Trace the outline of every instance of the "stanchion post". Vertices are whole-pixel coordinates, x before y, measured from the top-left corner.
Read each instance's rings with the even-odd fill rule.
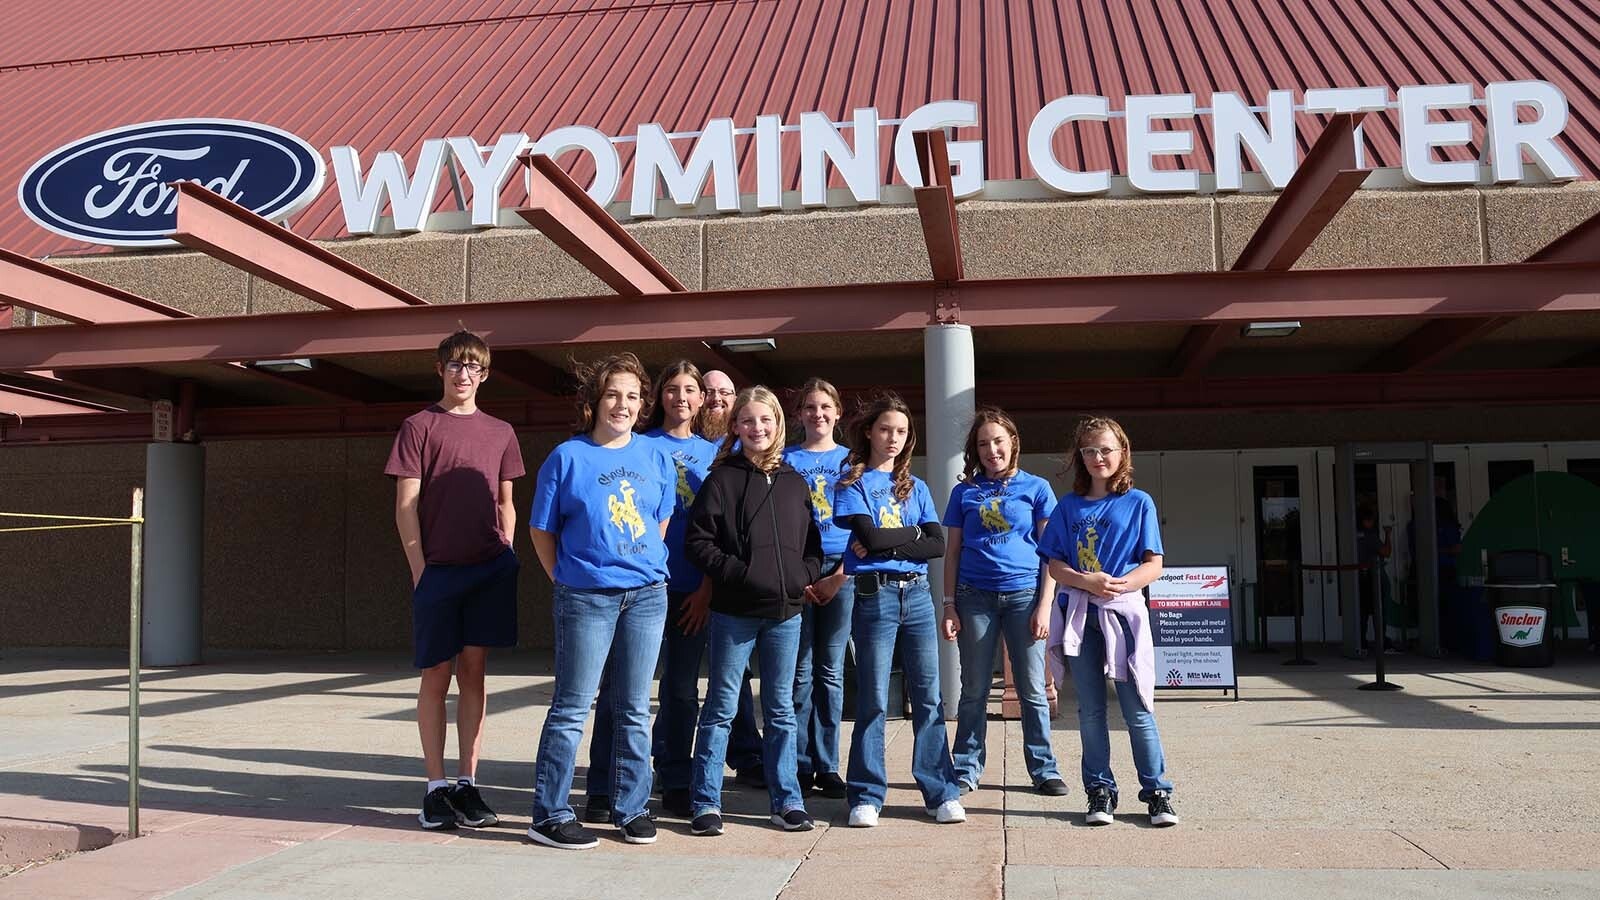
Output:
[[[128,722],[129,735],[128,764],[128,823],[129,837],[139,837],[139,766],[140,744],[139,729],[142,599],[142,551],[144,492],[142,488],[133,488],[131,520],[129,682],[128,701],[129,705]]]
[[[1294,613],[1294,654],[1292,658],[1281,664],[1298,666],[1315,665],[1315,661],[1309,659],[1304,656],[1303,647],[1304,580],[1304,570],[1298,562],[1291,565],[1291,576],[1294,581],[1295,608]]]
[[[1376,633],[1373,646],[1376,668],[1376,681],[1359,687],[1360,690],[1384,691],[1394,691],[1403,690],[1402,686],[1386,681],[1385,660],[1386,628],[1384,605],[1382,591],[1382,568],[1376,564],[1370,566],[1375,617],[1374,624]]]

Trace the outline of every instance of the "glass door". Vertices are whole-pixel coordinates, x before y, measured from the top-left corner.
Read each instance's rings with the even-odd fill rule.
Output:
[[[1238,484],[1241,515],[1241,575],[1251,587],[1254,601],[1266,615],[1268,643],[1283,644],[1293,639],[1295,610],[1301,587],[1304,591],[1304,637],[1316,641],[1323,609],[1322,580],[1313,573],[1303,575],[1298,584],[1295,577],[1299,564],[1322,562],[1314,450],[1284,450],[1280,451],[1242,451],[1239,455]],[[1254,634],[1255,621],[1246,624]]]

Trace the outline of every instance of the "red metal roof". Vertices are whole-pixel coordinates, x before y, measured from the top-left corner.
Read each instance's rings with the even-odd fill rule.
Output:
[[[1587,179],[1600,174],[1600,13],[1592,3],[1509,0],[1457,3],[1440,0],[1233,0],[1089,0],[1077,3],[922,0],[393,0],[356,6],[334,0],[303,0],[294,4],[221,4],[199,0],[13,0],[8,6],[0,81],[0,180],[10,197],[27,166],[58,146],[106,128],[162,118],[205,116],[246,119],[288,129],[324,151],[340,143],[360,147],[364,158],[392,148],[413,158],[423,139],[467,134],[486,144],[505,131],[532,135],[575,123],[623,136],[645,121],[691,132],[715,115],[747,128],[758,114],[780,114],[788,124],[814,109],[844,120],[853,107],[875,105],[885,118],[898,118],[931,99],[966,99],[979,103],[988,179],[1028,178],[1025,129],[1042,104],[1069,93],[1105,95],[1118,110],[1127,94],[1194,92],[1203,107],[1213,90],[1232,90],[1262,104],[1269,89],[1466,82],[1537,78],[1558,84],[1571,104],[1571,119],[1561,142]],[[1070,126],[1057,135],[1058,153],[1069,166],[1120,169],[1123,152],[1120,128]],[[36,256],[89,249],[35,226],[13,203],[0,210],[0,246]],[[305,237],[339,237],[345,226],[331,178],[322,195],[291,224]],[[1398,140],[1392,112],[1367,120],[1368,164],[1399,165]],[[1175,163],[1209,170],[1210,119],[1195,120],[1197,157]],[[796,187],[797,141],[785,140],[785,187]],[[1299,142],[1308,149],[1321,125],[1302,113]],[[889,130],[883,130],[885,178],[891,180]],[[581,160],[571,171],[585,184],[592,170]],[[626,174],[633,145],[619,145]],[[1481,115],[1473,111],[1474,135],[1481,138]],[[742,189],[754,189],[752,166]]]

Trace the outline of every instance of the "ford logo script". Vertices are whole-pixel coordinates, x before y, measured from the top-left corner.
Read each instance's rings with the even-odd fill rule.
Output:
[[[177,193],[168,183],[180,180],[194,181],[270,220],[279,221],[307,205],[323,189],[324,162],[314,147],[288,132],[258,123],[221,119],[176,119],[132,125],[95,134],[53,151],[30,168],[19,185],[18,196],[23,209],[41,226],[64,236],[91,243],[120,246],[154,246],[170,244],[169,234],[176,228]]]

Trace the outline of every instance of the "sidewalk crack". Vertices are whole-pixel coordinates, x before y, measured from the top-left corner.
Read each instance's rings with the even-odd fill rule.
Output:
[[[1391,833],[1395,835],[1414,847],[1445,870],[1450,870],[1452,867],[1433,854],[1416,841],[1402,833],[1391,829]]]

